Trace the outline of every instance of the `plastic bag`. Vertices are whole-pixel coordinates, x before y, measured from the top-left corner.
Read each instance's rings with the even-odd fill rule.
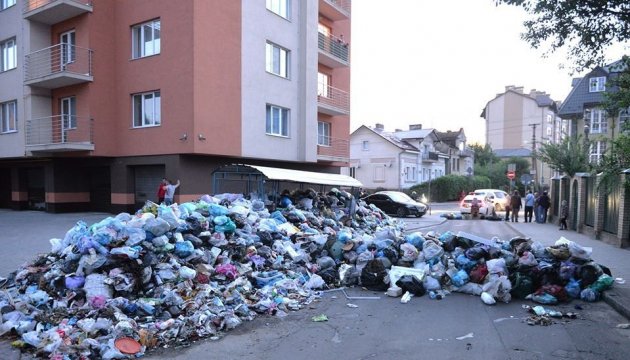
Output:
[[[128,246],[135,246],[139,244],[146,239],[146,233],[143,229],[132,227],[125,227],[121,232],[121,236],[127,238],[125,244]]]
[[[314,273],[304,285],[305,289],[319,289],[324,287],[325,283],[323,279],[318,275]]]
[[[376,291],[384,291],[389,287],[384,281],[387,273],[383,264],[381,261],[375,259],[369,261],[362,270],[361,275],[361,285],[371,290]]]
[[[216,232],[227,233],[232,233],[235,231],[236,227],[235,223],[229,218],[226,216],[222,215],[214,218],[213,221],[215,225],[214,229]]]
[[[528,267],[535,266],[539,263],[538,262],[535,257],[534,254],[528,251],[525,251],[521,257],[519,257],[518,264],[521,266]]]
[[[469,274],[470,281],[475,283],[482,284],[484,281],[489,272],[488,273],[487,265],[485,264],[479,264],[470,271],[470,276]]]
[[[163,235],[171,229],[170,224],[163,219],[159,218],[154,218],[147,220],[143,228],[143,229],[151,233],[155,236],[159,236]]]
[[[488,273],[493,274],[507,274],[506,264],[505,259],[501,258],[497,259],[492,259],[487,261],[486,264],[488,272]]]
[[[481,295],[481,300],[487,305],[492,305],[496,304],[496,302],[493,296],[490,294],[486,292],[482,292]]]
[[[606,274],[603,274],[592,284],[589,287],[594,290],[598,292],[602,292],[612,287],[614,280],[612,277]]]
[[[577,270],[577,265],[570,261],[562,261],[559,270],[559,274],[560,278],[566,281],[567,281],[575,277]]]
[[[567,284],[565,286],[565,290],[568,296],[571,298],[575,299],[580,298],[581,289],[579,281],[572,278],[571,278]]]
[[[413,232],[415,233],[406,234],[404,238],[406,242],[412,245],[418,249],[422,249],[422,246],[425,240],[425,238],[423,237],[421,232]]]
[[[478,261],[472,260],[471,260],[463,254],[461,254],[456,257],[456,263],[458,267],[466,270],[469,270],[476,266],[477,262]]]
[[[175,252],[174,250],[175,255],[176,255],[181,258],[185,258],[191,255],[194,251],[194,247],[191,241],[183,241],[175,243]]]
[[[545,293],[549,294],[555,297],[558,301],[563,302],[568,300],[568,296],[563,286],[552,284],[547,284],[542,286],[537,290],[535,294],[539,295]]]
[[[591,288],[586,288],[581,291],[580,295],[580,299],[587,302],[593,302],[598,301],[600,297],[600,293],[597,291]]]
[[[439,281],[433,277],[431,276],[426,276],[423,281],[423,284],[426,290],[430,291],[431,290],[439,290],[441,289],[441,285]]]
[[[432,241],[425,241],[423,244],[423,252],[424,256],[427,261],[438,257],[442,256],[444,252],[443,248],[439,245]]]
[[[547,293],[544,293],[540,294],[534,294],[531,298],[532,301],[542,304],[552,305],[558,303],[558,300],[552,295]]]
[[[474,295],[478,296],[482,294],[482,286],[483,285],[475,283],[469,282],[462,286],[454,289],[453,291],[463,293]]]
[[[516,272],[510,275],[510,279],[512,286],[511,295],[517,298],[523,299],[534,292],[534,286],[532,278],[519,272]]]
[[[425,295],[426,291],[423,285],[423,282],[414,275],[403,275],[395,284],[399,287],[405,292],[409,292],[414,295],[419,296]]]

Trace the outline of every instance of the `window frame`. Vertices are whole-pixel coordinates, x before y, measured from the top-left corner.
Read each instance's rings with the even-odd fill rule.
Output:
[[[290,109],[276,105],[270,104],[266,104],[266,111],[265,134],[271,136],[275,136],[280,137],[289,138],[290,130]],[[278,118],[278,123],[274,124],[275,119],[273,116],[273,110],[278,110],[279,117]]]
[[[131,57],[133,60],[158,55],[161,53],[161,19],[157,18],[142,23],[131,26]],[[144,29],[148,24],[151,29],[151,35],[152,39],[150,41],[152,45],[153,52],[149,54],[146,53],[146,45],[147,41],[145,39],[146,34]],[[157,31],[157,40],[155,36]],[[156,23],[157,25],[157,30],[156,29]]]
[[[16,0],[0,0],[0,11],[2,11],[16,5]]]
[[[59,43],[61,46],[61,60],[62,66],[72,63],[76,61],[76,32],[74,29],[61,33],[59,36]]]
[[[595,134],[606,134],[608,130],[607,126],[608,124],[607,118],[605,110],[599,108],[595,108],[590,110],[590,117],[589,121],[590,133]]]
[[[330,147],[331,145],[331,124],[330,122],[322,121],[318,121],[318,136],[317,145],[319,146],[323,146]],[[321,141],[321,140],[325,140],[326,141]]]
[[[589,161],[590,163],[599,164],[605,153],[607,149],[607,141],[594,141],[590,143],[589,154]]]
[[[17,133],[18,131],[18,117],[17,100],[13,100],[1,103],[0,104],[0,134],[4,134]],[[13,115],[12,119],[13,121],[13,127],[11,130],[11,125],[9,122],[11,119],[11,117],[7,116],[10,104],[12,105]]]
[[[59,99],[60,103],[60,112],[62,123],[62,128],[65,130],[77,129],[77,116],[76,112],[77,106],[76,96],[67,96]]]
[[[331,82],[332,78],[331,75],[323,73],[318,71],[317,91],[317,95],[320,96],[327,98],[331,98],[330,90]]]
[[[17,68],[17,44],[16,37],[12,37],[7,39],[0,42],[0,73],[12,70]],[[12,54],[12,63],[8,60],[11,54],[8,54],[9,47],[7,45],[12,42],[13,53]],[[12,64],[14,67],[7,67]]]
[[[268,73],[281,77],[281,78],[290,79],[291,50],[290,50],[270,41],[266,41],[265,48],[265,68]],[[276,48],[278,51],[278,59],[279,63],[277,64],[278,72],[276,72],[275,52]]]
[[[593,77],[589,78],[589,92],[591,93],[598,92],[602,92],[606,91],[606,77],[602,76],[598,77]]]
[[[141,128],[154,127],[161,126],[161,90],[155,90],[153,91],[138,93],[131,94],[132,112],[132,129]],[[152,110],[152,114],[153,118],[151,123],[145,124],[145,119],[147,119],[147,114],[144,108],[145,104],[147,100],[147,95],[151,95]],[[136,116],[136,97],[141,97],[140,105],[142,106],[140,115],[143,117],[140,120],[140,124],[136,125],[137,121]],[[156,106],[156,99],[158,99],[158,106]]]
[[[362,151],[369,151],[369,141],[367,140],[363,140],[362,143]]]
[[[289,21],[291,17],[291,0],[266,0],[266,9],[271,12],[280,17]],[[284,14],[282,13],[284,9]]]

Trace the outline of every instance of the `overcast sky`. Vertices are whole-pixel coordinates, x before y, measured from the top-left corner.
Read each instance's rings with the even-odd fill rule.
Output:
[[[571,88],[571,79],[582,74],[570,75],[568,70],[558,68],[561,63],[566,63],[563,52],[543,59],[543,50],[532,49],[520,37],[527,14],[520,8],[504,5],[496,7],[493,0],[356,0],[352,2],[351,83],[351,132],[361,125],[373,126],[378,122],[383,123],[387,132],[396,128],[407,129],[409,124],[421,123],[424,128],[434,128],[441,131],[464,129],[469,143],[485,143],[485,124],[480,115],[487,102],[503,91],[506,85],[524,86],[527,93],[531,88],[548,92],[554,100],[564,100]],[[621,57],[623,50],[620,46],[607,54],[610,61]]]

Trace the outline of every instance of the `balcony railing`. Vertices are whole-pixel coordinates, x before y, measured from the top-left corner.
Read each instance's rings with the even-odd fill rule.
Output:
[[[349,140],[330,137],[320,137],[318,142],[317,153],[318,160],[328,161],[345,162],[349,161]]]
[[[334,36],[318,32],[319,62],[329,67],[333,67],[334,68],[348,66],[349,64],[349,53],[348,44],[341,39]]]
[[[350,96],[348,92],[336,88],[329,85],[319,84],[318,87],[318,111],[332,116],[339,115],[346,115],[350,113]]]
[[[92,12],[92,0],[24,0],[23,15],[25,19],[51,25],[80,15],[88,12]]]
[[[26,145],[28,150],[33,151],[59,152],[68,151],[77,151],[94,150],[93,135],[93,120],[88,117],[82,117],[62,115],[53,116],[26,120]]]
[[[25,56],[25,84],[47,88],[55,88],[72,85],[85,82],[90,82],[93,80],[92,69],[92,61],[93,51],[90,49],[82,48],[77,46],[62,43],[36,51]]]
[[[351,0],[320,0],[320,5],[319,10],[323,15],[331,20],[335,21],[347,19],[350,17],[351,11]]]
[[[439,158],[437,152],[424,152],[422,155],[422,160],[426,162],[434,162],[439,160]]]

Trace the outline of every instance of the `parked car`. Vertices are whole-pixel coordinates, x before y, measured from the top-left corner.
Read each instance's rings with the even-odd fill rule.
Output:
[[[478,189],[474,191],[475,195],[483,198],[487,198],[493,205],[496,211],[504,211],[508,202],[508,193],[504,191],[496,189]]]
[[[404,217],[411,215],[418,217],[422,217],[427,211],[427,206],[424,204],[416,201],[403,192],[391,191],[380,191],[362,199],[368,204],[373,204],[387,214],[395,215],[399,217]]]
[[[467,194],[460,203],[460,212],[463,214],[472,214],[473,199],[477,199],[477,203],[479,207],[478,214],[480,218],[484,218],[492,215],[492,209],[493,205],[487,197],[479,195],[473,192],[468,195]]]

